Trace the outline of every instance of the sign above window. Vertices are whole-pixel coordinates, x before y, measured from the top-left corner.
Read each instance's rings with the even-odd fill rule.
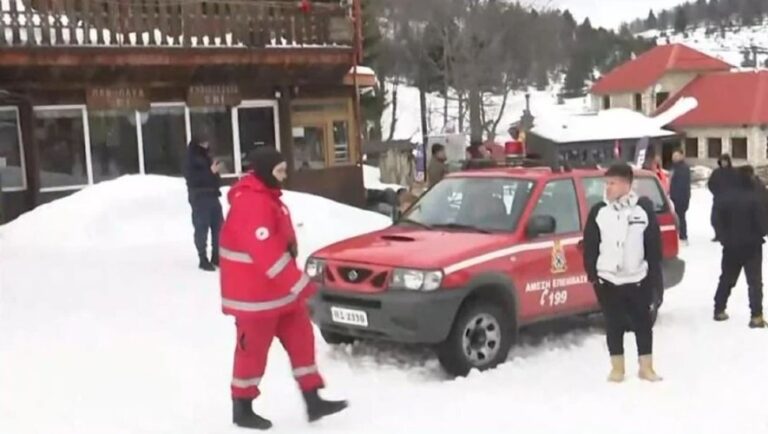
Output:
[[[135,87],[126,87],[117,86],[113,87],[94,87],[86,89],[86,103],[89,110],[129,110],[148,111],[150,108],[150,103],[143,88]]]
[[[228,106],[236,106],[240,104],[242,99],[238,85],[196,85],[189,88],[187,99],[188,106],[193,107]]]

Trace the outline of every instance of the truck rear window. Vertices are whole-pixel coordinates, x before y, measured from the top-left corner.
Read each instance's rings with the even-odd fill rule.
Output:
[[[660,184],[656,178],[648,176],[640,176],[635,178],[633,185],[633,189],[638,195],[647,197],[653,202],[656,213],[663,213],[668,211],[668,206],[664,193]],[[605,186],[603,177],[589,177],[582,180],[588,206],[590,208],[603,200]]]

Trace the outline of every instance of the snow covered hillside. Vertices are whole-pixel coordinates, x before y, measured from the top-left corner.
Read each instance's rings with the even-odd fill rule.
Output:
[[[158,177],[129,177],[101,184],[29,213],[0,231],[0,434],[205,434],[242,433],[230,425],[229,383],[234,340],[232,320],[220,314],[217,275],[197,272],[188,211],[181,181]],[[765,432],[768,428],[761,385],[768,383],[766,331],[748,329],[747,291],[742,281],[734,292],[730,312],[733,320],[723,324],[711,321],[711,300],[718,274],[719,248],[708,240],[709,193],[696,189],[690,213],[691,246],[682,253],[690,266],[682,284],[668,293],[656,331],[656,363],[666,382],[653,386],[632,378],[623,386],[605,383],[608,365],[604,339],[593,320],[568,320],[526,330],[507,363],[492,371],[455,380],[446,379],[429,351],[398,346],[365,344],[334,348],[318,341],[319,364],[329,384],[327,396],[350,398],[351,409],[310,428],[305,421],[301,399],[292,378],[287,357],[278,343],[272,348],[262,396],[254,407],[275,422],[274,433],[512,433],[675,433]],[[387,225],[387,218],[306,195],[287,193],[286,198],[298,225],[302,254],[341,238]],[[636,348],[630,335],[625,344],[630,355]]]
[[[667,44],[667,37],[670,43],[683,43],[693,48],[721,59],[737,67],[741,65],[743,58],[742,51],[750,46],[755,45],[763,49],[768,49],[768,24],[740,28],[726,30],[724,37],[719,31],[711,35],[706,35],[706,29],[702,27],[697,28],[685,34],[675,33],[671,30],[664,32],[657,30],[644,32],[638,35],[656,40],[658,44]],[[759,68],[768,58],[768,52],[762,54],[758,53],[757,58]]]

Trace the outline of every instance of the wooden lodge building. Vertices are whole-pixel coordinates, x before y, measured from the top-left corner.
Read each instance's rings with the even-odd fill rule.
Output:
[[[275,146],[286,155],[291,173],[288,187],[356,205],[365,202],[360,149],[358,88],[376,78],[356,72],[360,57],[359,5],[356,0],[210,0],[0,0],[0,170],[4,219],[93,184],[128,174],[154,174],[180,176],[187,143],[193,137],[207,137],[212,143],[216,157],[226,164],[226,178],[230,183],[243,173],[243,157],[257,145]]]

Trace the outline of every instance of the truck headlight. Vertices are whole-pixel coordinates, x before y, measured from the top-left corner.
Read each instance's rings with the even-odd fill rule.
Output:
[[[395,289],[400,289],[416,291],[433,291],[439,288],[442,282],[443,274],[441,271],[429,271],[406,269],[395,269],[392,274],[390,288]]]
[[[305,268],[305,273],[312,279],[317,281],[323,279],[324,270],[326,265],[325,261],[315,258],[308,258]]]

